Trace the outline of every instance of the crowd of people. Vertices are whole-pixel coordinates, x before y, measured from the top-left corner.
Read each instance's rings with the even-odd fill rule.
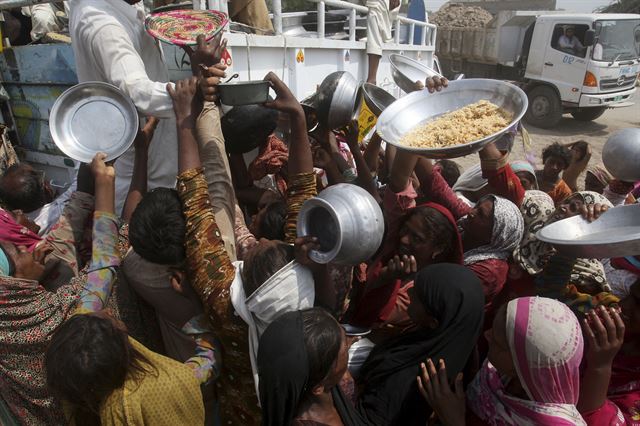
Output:
[[[363,139],[355,122],[336,130],[321,125],[308,134],[305,111],[284,82],[271,72],[265,77],[276,93],[275,99],[263,105],[240,106],[223,115],[217,99],[217,85],[227,69],[219,62],[225,41],[200,37],[196,48],[188,50],[194,77],[170,84],[158,49],[141,29],[135,4],[82,0],[71,10],[70,23],[80,80],[107,80],[127,93],[147,118],[130,151],[111,165],[101,152],[80,167],[73,188],[57,197],[42,174],[25,163],[8,164],[0,179],[0,419],[2,425],[117,424],[146,425],[465,425],[633,425],[640,421],[640,256],[605,259],[571,258],[536,238],[536,232],[549,223],[579,215],[592,222],[609,208],[635,202],[636,183],[617,180],[602,166],[590,166],[591,149],[585,141],[549,145],[542,153],[542,168],[508,158],[515,130],[479,151],[477,166],[462,171],[453,160],[433,161],[385,144],[376,134]],[[322,249],[317,235],[298,235],[297,219],[303,204],[327,187],[341,183],[361,186],[380,204],[385,220],[384,241],[375,255],[359,264],[317,264],[309,252]],[[448,90],[446,79],[431,78],[419,85],[430,91]],[[371,333],[355,337],[354,329]],[[245,152],[258,151],[250,161]]]

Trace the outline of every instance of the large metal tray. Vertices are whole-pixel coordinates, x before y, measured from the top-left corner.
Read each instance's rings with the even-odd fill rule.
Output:
[[[551,244],[562,253],[576,257],[597,259],[628,256],[640,254],[640,204],[612,208],[604,213],[597,219],[590,223],[580,216],[576,216],[555,222],[542,228],[536,235],[537,239]]]
[[[62,152],[73,159],[86,163],[90,162],[97,152],[103,152],[107,154],[107,161],[114,160],[124,153],[132,144],[138,131],[139,121],[135,106],[130,98],[113,85],[101,82],[85,82],[72,87],[64,92],[55,102],[50,113],[49,126],[53,140]]]
[[[383,140],[400,149],[406,150],[434,159],[459,157],[475,153],[491,142],[498,140],[504,133],[519,122],[526,112],[528,103],[527,96],[521,89],[514,85],[503,81],[487,79],[467,79],[450,82],[448,87],[439,92],[429,93],[426,89],[414,92],[396,101],[383,111],[377,122],[377,131]],[[401,144],[402,137],[415,127],[446,113],[456,110],[481,100],[487,100],[497,105],[514,116],[510,124],[500,131],[481,139],[454,146],[442,148],[423,148],[409,147]]]

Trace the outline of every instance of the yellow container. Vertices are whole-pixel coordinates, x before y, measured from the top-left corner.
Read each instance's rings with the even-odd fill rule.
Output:
[[[362,142],[365,136],[370,132],[372,128],[376,125],[377,119],[376,115],[371,111],[364,101],[362,100],[358,117],[359,135],[359,142]]]

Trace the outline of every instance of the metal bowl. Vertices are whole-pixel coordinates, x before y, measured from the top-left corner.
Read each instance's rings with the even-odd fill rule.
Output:
[[[299,102],[304,110],[308,133],[311,133],[316,130],[319,124],[317,113],[317,92],[316,92]]]
[[[51,110],[49,120],[49,126],[53,141],[62,152],[72,158],[81,162],[90,163],[97,152],[103,152],[107,154],[107,161],[114,160],[124,153],[132,144],[137,134],[139,123],[138,114],[134,104],[128,96],[113,85],[102,82],[85,82],[74,86],[62,93],[55,102]]]
[[[404,91],[408,93],[418,90],[415,83],[419,81],[424,83],[428,77],[438,76],[442,78],[442,75],[418,61],[399,54],[392,54],[389,56],[389,60],[391,67],[391,71],[394,82]]]
[[[325,264],[330,262],[345,265],[356,265],[371,258],[379,248],[384,234],[384,220],[381,209],[372,196],[365,190],[355,185],[349,184],[339,184],[330,187],[321,192],[318,196],[307,200],[303,205],[299,214],[297,224],[298,236],[313,236],[318,238],[321,248],[310,252],[310,258],[317,263]]]
[[[268,81],[260,80],[254,80],[256,81],[251,81],[227,83],[222,83],[217,86],[220,100],[223,104],[231,106],[259,104],[263,104],[269,100],[269,93],[270,85]]]
[[[510,128],[518,123],[522,118],[526,111],[528,103],[526,94],[519,88],[512,84],[502,81],[486,79],[468,79],[450,82],[448,87],[439,92],[429,93],[426,89],[412,93],[396,101],[381,114],[377,122],[377,131],[383,140],[401,149],[410,151],[435,159],[460,157],[474,153],[482,149],[486,145],[498,139]],[[408,147],[401,144],[401,140],[404,135],[415,127],[446,113],[456,110],[481,100],[487,100],[497,105],[513,115],[512,122],[500,131],[481,139],[454,146],[442,148],[422,148]]]
[[[600,259],[636,255],[640,254],[640,204],[612,208],[603,214],[596,220],[590,223],[580,216],[576,216],[553,223],[542,228],[536,235],[537,239],[551,244],[560,252],[575,257]]]
[[[603,162],[608,171],[615,177],[620,180],[628,182],[635,182],[640,180],[640,129],[630,128],[618,131],[611,135],[606,142],[603,148],[602,157]]]
[[[369,109],[377,116],[378,116],[391,104],[396,101],[396,98],[385,90],[369,83],[364,83],[362,86],[362,93],[364,101]]]
[[[318,121],[331,129],[335,129],[340,128],[346,125],[354,118],[357,107],[359,85],[356,79],[349,73],[345,71],[338,71],[330,74],[324,79],[319,88],[317,102]]]

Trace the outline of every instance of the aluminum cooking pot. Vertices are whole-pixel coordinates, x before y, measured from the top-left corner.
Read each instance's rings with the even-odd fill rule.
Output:
[[[310,257],[315,263],[325,264],[330,262],[343,265],[356,265],[371,258],[379,248],[383,238],[384,230],[384,221],[382,212],[375,200],[367,191],[353,184],[339,184],[330,187],[321,192],[317,197],[309,199],[304,203],[298,216],[297,227],[298,236],[312,236],[317,237],[321,248],[310,252]]]
[[[635,182],[640,180],[640,129],[631,128],[618,131],[611,135],[606,142],[603,148],[602,157],[603,162],[608,171],[617,179],[628,182]]]
[[[316,101],[319,122],[330,129],[337,129],[345,126],[355,117],[357,110],[357,104],[359,89],[359,85],[356,79],[349,73],[345,71],[338,71],[330,74],[324,79],[319,88],[318,95]]]

